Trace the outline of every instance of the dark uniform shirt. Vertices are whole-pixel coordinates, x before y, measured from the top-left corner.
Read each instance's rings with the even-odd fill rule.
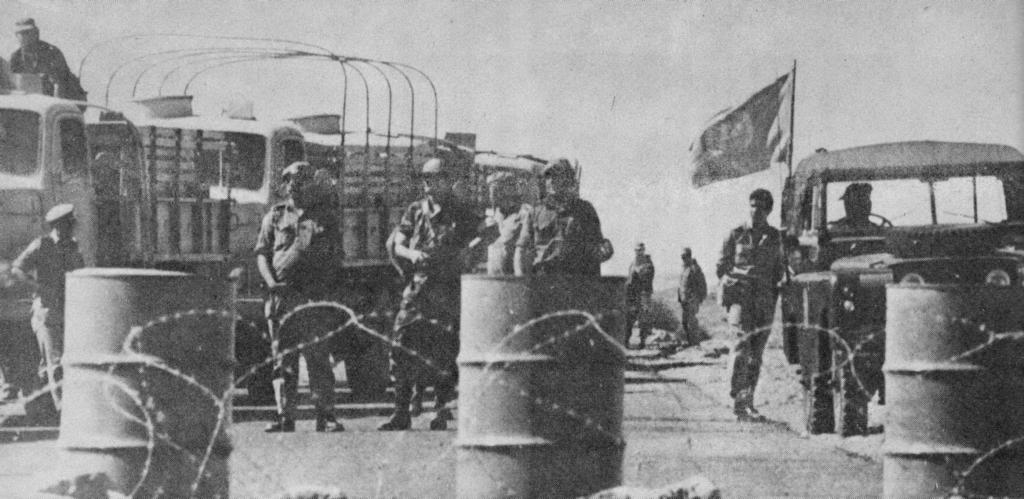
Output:
[[[76,100],[85,100],[86,94],[78,79],[71,71],[62,52],[56,47],[39,39],[32,47],[30,51],[20,47],[12,53],[10,63],[10,73],[44,74],[48,76],[50,85],[55,84],[59,86],[59,93],[58,97]],[[49,88],[47,93],[52,94],[54,89]]]
[[[263,219],[255,250],[257,254],[263,254],[270,259],[277,280],[300,291],[320,291],[329,287],[338,276],[342,260],[340,228],[336,216],[324,205],[303,209],[296,208],[290,201],[273,206]]]
[[[653,291],[653,282],[655,270],[653,263],[649,255],[642,255],[633,261],[630,266],[627,281],[627,297],[638,296],[642,294],[651,294]]]
[[[44,307],[59,311],[63,310],[65,293],[65,274],[70,271],[84,267],[84,260],[79,250],[77,241],[72,238],[55,241],[51,234],[34,239],[29,245],[13,263],[12,267],[16,268],[23,272],[35,270],[38,287],[35,295]]]
[[[723,244],[716,271],[718,277],[728,274],[733,277],[765,284],[776,285],[782,278],[784,272],[780,231],[766,224],[757,228],[744,224],[732,230]]]
[[[425,273],[429,275],[457,278],[462,272],[462,253],[476,235],[480,219],[467,207],[453,199],[443,204],[432,200],[424,199],[410,204],[404,212],[397,230],[406,237],[408,247],[425,253],[428,257],[417,264],[412,271]]]
[[[701,267],[699,265],[695,259],[690,265],[683,265],[679,280],[679,285],[677,293],[678,301],[682,302],[691,301],[691,300],[701,302],[707,297],[707,283]]]
[[[551,274],[571,274],[600,275],[600,266],[601,262],[598,250],[604,239],[596,210],[590,203],[581,199],[575,198],[563,203],[547,200],[535,208],[524,224],[517,246],[525,248],[534,248],[536,253],[533,267],[535,272]]]

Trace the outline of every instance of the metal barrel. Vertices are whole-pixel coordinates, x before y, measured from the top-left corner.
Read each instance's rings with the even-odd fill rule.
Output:
[[[622,427],[625,353],[622,347],[625,303],[623,278],[578,276],[535,276],[527,278],[463,275],[459,367],[459,396],[456,485],[458,498],[529,497],[577,497],[620,485],[624,446]]]
[[[234,357],[233,322],[233,288],[227,280],[212,280],[189,274],[149,269],[82,269],[67,275],[64,394],[58,444],[62,476],[105,474],[114,491],[141,496],[200,497],[228,497],[228,459],[231,449],[227,428],[230,423]]]
[[[887,406],[884,452],[883,490],[886,497],[938,497],[954,492],[970,495],[1024,497],[1024,340],[1020,336],[1024,323],[1024,289],[1015,287],[928,285],[889,285],[887,292],[886,357],[884,366]]]

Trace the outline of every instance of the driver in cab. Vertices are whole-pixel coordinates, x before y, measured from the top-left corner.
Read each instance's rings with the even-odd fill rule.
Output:
[[[835,230],[846,231],[877,229],[882,226],[870,220],[872,205],[871,198],[872,186],[867,183],[853,183],[848,185],[840,199],[844,201],[845,217],[830,223],[830,228]]]

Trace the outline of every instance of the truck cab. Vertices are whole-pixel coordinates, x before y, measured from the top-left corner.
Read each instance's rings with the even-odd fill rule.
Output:
[[[939,142],[898,142],[816,153],[800,162],[786,183],[783,195],[783,219],[790,277],[781,294],[786,360],[801,367],[807,430],[811,433],[837,432],[845,436],[867,433],[868,403],[876,394],[884,404],[884,385],[881,369],[884,358],[886,304],[885,285],[894,282],[978,284],[1024,286],[1024,154],[1006,145]],[[870,215],[865,223],[848,224],[843,196],[851,187],[869,194]]]

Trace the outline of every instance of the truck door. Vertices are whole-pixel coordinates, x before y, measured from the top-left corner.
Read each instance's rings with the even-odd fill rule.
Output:
[[[80,115],[65,115],[57,118],[56,135],[54,145],[55,160],[51,172],[54,191],[54,204],[69,203],[75,205],[75,216],[78,222],[75,233],[87,266],[96,266],[98,247],[98,222],[95,209],[88,165],[88,150],[84,126]]]

